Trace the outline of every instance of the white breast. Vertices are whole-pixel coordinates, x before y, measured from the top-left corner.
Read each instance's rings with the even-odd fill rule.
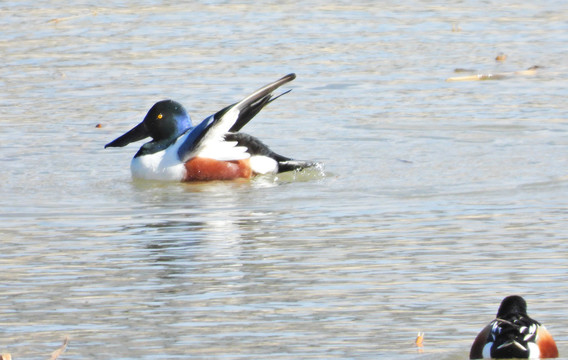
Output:
[[[184,164],[180,162],[177,152],[180,143],[178,140],[177,142],[165,150],[153,154],[136,157],[132,159],[131,166],[131,170],[133,178],[151,180],[174,181],[182,181],[186,174],[186,170]]]

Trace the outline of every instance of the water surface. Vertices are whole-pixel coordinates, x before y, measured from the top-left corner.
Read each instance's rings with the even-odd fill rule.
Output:
[[[568,14],[565,3],[553,0],[536,3],[459,1],[447,4],[425,1],[332,3],[316,0],[296,5],[273,2],[230,4],[218,0],[190,5],[164,1],[122,1],[110,6],[88,1],[65,5],[48,1],[7,2],[0,5],[0,133],[2,168],[0,179],[1,350],[18,359],[46,358],[68,334],[71,343],[63,358],[162,359],[213,358],[236,359],[346,358],[369,359],[465,359],[476,333],[493,317],[502,298],[514,293],[526,296],[531,314],[546,325],[558,342],[561,355],[568,358],[567,273],[568,127],[566,123]],[[245,128],[283,155],[325,162],[325,173],[289,174],[246,181],[193,184],[161,184],[131,180],[128,163],[138,147],[103,150],[104,145],[140,121],[153,103],[167,97],[182,102],[197,121],[287,73],[298,73],[291,92],[273,103]],[[446,83],[458,67],[482,74],[521,71],[536,64],[542,67],[532,76],[515,76],[499,81]],[[417,331],[426,332],[423,353],[413,345]],[[500,52],[508,55],[505,62],[494,61]]]

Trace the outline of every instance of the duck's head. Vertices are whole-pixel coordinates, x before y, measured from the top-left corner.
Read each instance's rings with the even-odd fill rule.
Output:
[[[527,316],[527,305],[525,300],[520,296],[516,295],[512,295],[507,297],[503,299],[500,305],[497,315],[498,318],[503,318],[509,314],[518,314]]]
[[[185,108],[178,102],[171,100],[165,100],[156,102],[148,112],[143,121],[128,132],[109,143],[105,145],[105,148],[110,147],[122,147],[134,142],[142,140],[148,137],[152,138],[154,142],[172,142],[188,130],[192,128],[191,120]]]

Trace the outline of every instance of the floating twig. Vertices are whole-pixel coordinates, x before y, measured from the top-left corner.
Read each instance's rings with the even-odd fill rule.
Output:
[[[64,339],[63,343],[60,348],[59,348],[52,353],[50,359],[51,360],[56,360],[65,350],[69,342],[69,338],[67,335]]]
[[[486,74],[479,74],[463,76],[455,77],[451,77],[445,80],[448,82],[469,81],[499,80],[503,79],[515,76],[530,76],[535,74],[536,70],[540,68],[539,66],[533,66],[525,70],[513,72],[509,72],[490,74],[492,73]]]
[[[98,11],[92,10],[91,9],[90,14],[82,14],[65,17],[52,19],[47,22],[50,23],[60,23],[58,22],[69,20],[86,16],[91,15],[96,16]]]

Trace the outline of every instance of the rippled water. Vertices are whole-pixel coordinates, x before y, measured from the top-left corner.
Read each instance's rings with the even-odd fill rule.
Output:
[[[168,1],[123,1],[110,6],[94,2],[21,1],[0,3],[0,133],[2,168],[0,175],[0,296],[1,352],[10,352],[15,359],[47,358],[67,334],[72,340],[63,358],[94,359],[256,358],[261,359],[317,358],[466,359],[474,335],[494,316],[501,298],[514,292],[526,297],[531,315],[546,324],[558,342],[561,355],[568,358],[567,270],[568,244],[568,142],[567,105],[568,11],[563,1],[526,2],[464,1],[442,4],[428,1],[366,2],[262,2],[231,4],[217,1],[188,5]],[[167,97],[183,102],[197,121],[289,72],[298,73],[289,93],[269,106],[245,128],[284,155],[325,162],[325,175],[316,171],[243,181],[199,184],[162,184],[132,181],[128,164],[137,147],[104,150],[102,146],[139,122],[153,103]],[[534,75],[515,75],[499,81],[446,82],[459,67],[471,74],[509,73],[541,65]],[[423,354],[413,345],[417,331],[425,331]],[[508,55],[505,62],[494,61],[500,52]]]

